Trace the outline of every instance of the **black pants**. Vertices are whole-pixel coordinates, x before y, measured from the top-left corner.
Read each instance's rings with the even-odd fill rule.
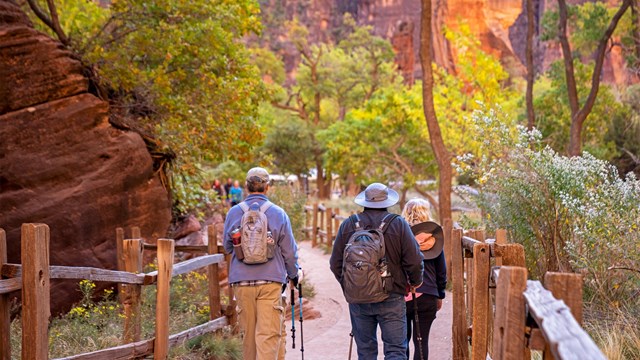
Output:
[[[438,297],[426,294],[423,294],[415,300],[418,306],[418,319],[422,340],[420,345],[418,344],[417,335],[417,330],[415,326],[415,308],[414,299],[406,303],[407,329],[407,344],[413,335],[413,340],[415,351],[413,358],[415,360],[420,360],[420,355],[418,346],[422,347],[424,358],[423,360],[428,360],[428,346],[429,334],[431,326],[436,317]],[[407,357],[410,360],[409,348],[407,345]]]

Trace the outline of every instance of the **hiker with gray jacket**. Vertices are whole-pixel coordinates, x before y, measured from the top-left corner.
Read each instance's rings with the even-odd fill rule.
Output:
[[[407,288],[416,288],[422,284],[423,268],[423,257],[409,225],[402,217],[389,213],[386,209],[397,203],[399,199],[397,192],[380,183],[372,183],[354,199],[355,203],[365,208],[362,212],[352,216],[341,224],[337,234],[330,260],[330,269],[341,285],[349,306],[353,334],[357,347],[358,358],[362,360],[377,359],[378,352],[377,337],[377,325],[381,328],[385,360],[407,359],[406,351],[407,345],[406,309],[404,298]]]

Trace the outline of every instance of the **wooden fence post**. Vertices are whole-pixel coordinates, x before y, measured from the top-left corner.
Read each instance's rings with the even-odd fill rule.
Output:
[[[503,266],[500,270],[496,290],[496,305],[493,336],[493,359],[498,360],[522,360],[525,347],[525,302],[523,294],[527,285],[527,272],[525,268],[521,267],[513,267]]]
[[[49,227],[45,224],[23,224],[21,231],[22,292],[22,360],[43,360],[48,359],[48,322],[50,315],[50,287],[49,264],[49,244],[50,234]]]
[[[520,244],[507,244],[499,247],[501,249],[497,255],[500,255],[502,259],[502,265],[509,266],[513,266],[526,267],[525,254],[524,250],[524,246]]]
[[[318,231],[320,231],[323,229],[327,230],[326,229],[325,224],[325,218],[326,210],[323,205],[323,207],[321,210],[319,207],[320,217],[318,224]],[[322,244],[322,238],[320,235],[320,244]]]
[[[9,294],[0,294],[0,334],[2,334],[0,337],[0,359],[5,360],[11,360],[10,324],[10,307]],[[3,264],[7,263],[7,255],[6,234],[4,230],[0,227],[0,270]]]
[[[228,320],[228,324],[232,326],[232,332],[236,335],[239,331],[237,322],[236,301],[234,297],[234,292],[233,288],[229,282],[228,289],[228,305],[225,314]],[[232,255],[230,254],[226,254],[225,257],[227,265],[227,273],[229,274]]]
[[[210,321],[220,317],[221,311],[221,306],[220,285],[218,277],[218,270],[219,264],[213,264],[208,266],[209,299],[210,315]],[[208,236],[208,254],[212,255],[218,253],[217,235],[216,226],[217,225],[213,224],[208,226],[207,230]]]
[[[316,247],[317,246],[318,226],[318,203],[314,203],[313,207],[312,230],[312,247]]]
[[[453,321],[452,326],[453,348],[453,360],[459,360],[468,359],[467,323],[466,318],[465,302],[464,283],[464,269],[462,247],[462,229],[452,229],[452,248],[451,253],[452,259],[453,308]]]
[[[154,359],[159,360],[167,359],[169,348],[169,339],[170,289],[170,283],[172,276],[174,256],[174,240],[168,239],[158,239],[157,244],[157,253],[158,269],[157,284],[155,337],[154,348]]]
[[[474,256],[473,257],[473,302],[471,305],[473,310],[472,333],[472,359],[477,360],[485,360],[487,355],[488,327],[489,284],[490,266],[490,244],[476,243],[473,249]]]
[[[121,271],[125,271],[124,264],[124,254],[123,249],[124,233],[124,229],[119,226],[116,230],[116,246],[117,266],[117,270]],[[117,285],[119,303],[122,305],[124,304],[124,295],[123,284],[119,283]]]
[[[327,246],[330,250],[333,236],[333,217],[332,219],[333,213],[332,208],[327,208],[326,211],[326,240]]]
[[[497,229],[496,231],[495,240],[495,244],[502,245],[508,244],[507,243],[507,231],[504,229]],[[495,265],[497,266],[501,266],[503,265],[502,261],[502,257],[496,255],[495,261]]]
[[[447,275],[447,279],[452,279],[452,258],[451,254],[452,250],[452,236],[453,224],[451,218],[446,218],[448,219],[444,219],[442,229],[443,227],[445,241],[444,246],[444,250],[445,260]]]
[[[308,230],[311,229],[311,221],[312,221],[310,212],[312,211],[308,210],[307,206],[305,205],[304,209],[305,213],[305,236],[305,240],[310,240],[310,236],[311,236]]]
[[[334,210],[333,229],[335,233],[335,237],[336,236],[340,226],[340,221],[338,217],[340,213],[340,209],[339,208],[335,208]],[[333,242],[334,244],[334,240],[332,237],[329,242],[328,248],[329,252],[332,252]]]
[[[127,284],[123,286],[124,298],[124,303],[123,303],[125,315],[124,332],[123,339],[124,343],[129,343],[139,341],[141,334],[141,320],[140,313],[141,295],[142,285]],[[142,273],[142,258],[143,244],[141,239],[129,239],[123,241],[125,271],[133,273]]]
[[[141,231],[139,227],[135,226],[134,225],[131,229],[131,238],[134,239],[142,239],[141,235]]]
[[[583,309],[583,278],[581,274],[569,273],[547,272],[544,276],[544,287],[551,292],[556,299],[563,300],[570,310],[577,323],[582,325]],[[554,359],[553,355],[548,344],[545,344],[544,357],[545,360]]]
[[[465,272],[466,300],[466,307],[468,311],[468,321],[472,323],[474,309],[472,305],[474,301],[473,297],[474,293],[474,284],[473,279],[474,275],[473,260],[473,252],[471,252],[471,257],[467,257],[469,253],[465,253],[464,264]],[[474,239],[475,239],[475,230],[468,230],[466,235]]]

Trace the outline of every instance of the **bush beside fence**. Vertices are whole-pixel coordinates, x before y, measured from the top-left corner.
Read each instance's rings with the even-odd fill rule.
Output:
[[[468,231],[463,235],[463,229],[453,229],[449,219],[444,225],[445,237],[451,238],[452,252],[453,315],[453,359],[517,359],[530,358],[531,350],[543,351],[543,359],[586,359],[601,360],[606,358],[586,332],[580,326],[582,319],[582,275],[569,273],[546,273],[543,286],[539,281],[527,280],[524,247],[519,244],[507,244],[505,230],[497,230],[495,239],[486,239],[483,231]]]

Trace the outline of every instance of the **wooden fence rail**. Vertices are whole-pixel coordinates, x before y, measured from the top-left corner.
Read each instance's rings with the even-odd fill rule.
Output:
[[[0,228],[0,320],[0,360],[11,360],[10,333],[10,305],[8,296],[10,292],[22,290],[22,344],[29,344],[22,347],[21,360],[37,360],[48,359],[49,339],[48,335],[50,279],[68,279],[116,282],[121,290],[119,298],[123,305],[125,316],[123,345],[107,349],[71,356],[63,359],[130,359],[153,355],[155,359],[166,359],[170,348],[194,337],[213,332],[236,322],[235,306],[231,300],[223,317],[218,274],[219,266],[226,259],[217,243],[215,228],[208,227],[209,245],[194,247],[175,246],[172,239],[158,239],[157,245],[146,245],[140,238],[139,229],[132,229],[132,235],[137,239],[124,239],[124,230],[116,229],[119,271],[84,267],[49,266],[49,227],[44,224],[23,224],[21,239],[21,264],[7,264],[6,232]],[[207,267],[209,278],[210,321],[174,335],[169,335],[169,312],[170,282],[173,277]],[[140,293],[143,285],[155,285],[157,289],[156,304],[155,338],[140,341]],[[150,273],[142,273],[142,251],[146,248],[157,250],[158,270]],[[204,252],[209,254],[174,264],[174,251]],[[234,298],[230,286],[229,299]]]
[[[341,216],[339,208],[328,208],[321,204],[316,203],[312,205],[307,205],[304,207],[305,215],[305,225],[302,229],[306,240],[311,240],[312,247],[325,244],[329,251],[331,251],[336,234],[341,223],[349,217],[347,216]]]
[[[519,359],[530,358],[531,350],[543,351],[544,359],[607,359],[580,325],[582,314],[582,276],[577,274],[557,273],[546,273],[544,281],[545,287],[538,281],[527,280],[523,245],[506,243],[506,230],[497,230],[495,239],[484,239],[485,233],[471,230],[464,235],[462,229],[452,229],[452,258],[453,312],[452,334],[453,338],[453,359],[472,359],[476,360],[495,359]]]

